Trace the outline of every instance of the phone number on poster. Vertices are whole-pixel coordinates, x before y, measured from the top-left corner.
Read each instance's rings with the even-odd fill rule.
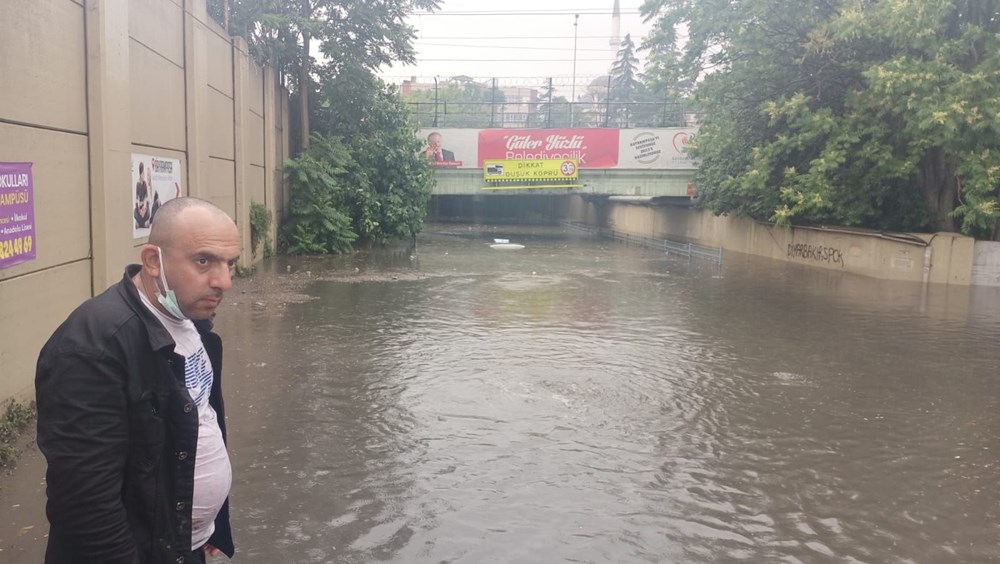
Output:
[[[33,239],[32,235],[27,235],[8,240],[4,240],[0,241],[0,259],[6,259],[24,254],[30,253],[33,246]]]

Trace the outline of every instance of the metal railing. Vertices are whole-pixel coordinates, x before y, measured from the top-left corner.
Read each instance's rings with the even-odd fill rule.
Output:
[[[645,91],[635,91],[627,94],[617,90],[609,76],[602,76],[586,82],[579,95],[567,97],[571,89],[565,78],[497,78],[477,79],[466,77],[419,79],[413,76],[400,84],[400,94],[419,127],[486,128],[556,128],[579,127],[624,128],[651,127],[688,127],[698,125],[698,112],[683,99],[667,96],[654,96]]]
[[[723,258],[723,247],[714,248],[702,246],[691,243],[680,242],[667,239],[656,239],[604,228],[597,228],[579,222],[567,221],[562,221],[561,225],[570,230],[581,233],[608,238],[630,245],[637,245],[683,256],[709,260],[721,265]]]
[[[681,103],[618,102],[607,104],[586,102],[568,103],[548,103],[534,104],[535,108],[529,109],[530,104],[507,102],[424,102],[407,100],[406,104],[419,127],[484,128],[558,128],[579,127],[632,128],[655,127],[681,127],[697,125],[697,114],[687,111]]]

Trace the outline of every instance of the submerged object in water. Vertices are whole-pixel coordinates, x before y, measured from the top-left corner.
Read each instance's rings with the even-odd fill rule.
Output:
[[[524,245],[513,243],[506,242],[502,243],[498,243],[492,244],[489,246],[493,249],[504,250],[519,250],[524,248]]]

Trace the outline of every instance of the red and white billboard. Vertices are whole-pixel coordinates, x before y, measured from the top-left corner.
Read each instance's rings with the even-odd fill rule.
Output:
[[[577,159],[580,169],[696,169],[699,163],[687,155],[687,145],[697,130],[693,128],[602,129],[596,128],[550,129],[476,129],[445,128],[421,130],[418,134],[425,142],[423,152],[432,168],[482,169],[485,160]]]
[[[504,129],[481,130],[479,134],[478,147],[479,167],[483,167],[483,161],[490,160],[577,159],[580,168],[614,168],[618,165],[619,130],[615,129],[524,129],[520,130]]]

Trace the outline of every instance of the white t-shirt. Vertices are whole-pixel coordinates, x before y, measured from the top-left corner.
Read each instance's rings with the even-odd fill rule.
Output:
[[[197,408],[199,417],[199,429],[195,461],[192,509],[192,551],[205,544],[214,532],[214,520],[229,494],[232,478],[231,465],[219,425],[216,412],[208,402],[214,378],[213,369],[198,332],[191,320],[178,320],[162,313],[140,291],[140,296],[144,304],[157,318],[170,334],[175,342],[175,352],[185,358],[185,385]]]

